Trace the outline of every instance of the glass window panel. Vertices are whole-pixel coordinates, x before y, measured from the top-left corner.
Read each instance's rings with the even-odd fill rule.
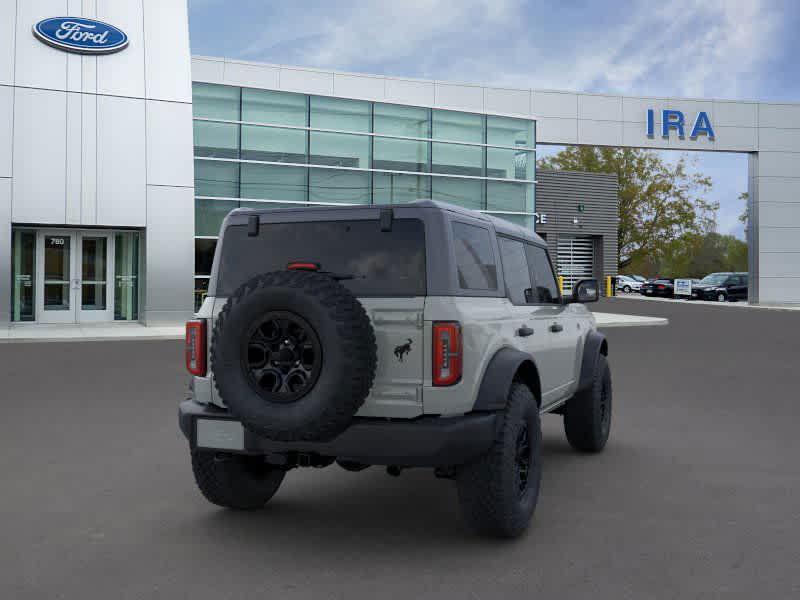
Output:
[[[241,164],[241,194],[242,198],[278,200],[307,201],[307,170],[303,167],[294,167],[273,165]]]
[[[470,146],[454,144],[438,143],[433,142],[432,147],[432,173],[444,173],[473,176],[483,176],[483,148],[479,146]]]
[[[374,107],[374,132],[389,135],[394,135],[407,137],[430,138],[430,132],[429,109],[425,108],[376,103]]]
[[[204,83],[193,83],[192,90],[193,113],[195,117],[221,119],[239,121],[240,117],[240,88]]]
[[[523,212],[533,212],[533,184],[523,183],[505,182],[487,181],[487,210]]]
[[[114,320],[138,320],[139,269],[139,232],[124,232],[115,234],[115,281]]]
[[[310,147],[310,164],[337,166],[355,168],[369,168],[370,137],[364,136],[333,133],[311,132]]]
[[[373,204],[392,204],[409,202],[420,199],[427,199],[431,197],[430,190],[430,177],[426,176],[409,175],[388,173],[373,173]]]
[[[320,202],[366,204],[370,204],[370,173],[364,172],[335,169],[311,169],[309,185],[309,201],[314,202]]]
[[[534,157],[533,152],[508,149],[487,148],[487,166],[486,177],[533,180]]]
[[[531,215],[500,214],[492,214],[496,217],[510,222],[530,230],[534,230],[534,217]]]
[[[307,131],[304,130],[242,125],[242,141],[241,158],[249,160],[259,160],[273,162],[306,163],[306,143]]]
[[[197,199],[195,203],[195,235],[200,236],[217,236],[224,218],[229,212],[239,206],[238,201]]]
[[[194,168],[195,178],[195,195],[200,196],[229,197],[235,198],[239,196],[239,164],[232,162],[223,162],[203,160],[195,160]]]
[[[375,137],[373,152],[373,168],[391,170],[428,172],[428,142]]]
[[[293,93],[243,88],[242,93],[242,121],[277,124],[307,127],[307,96]]]
[[[464,179],[444,177],[432,177],[432,199],[447,202],[471,209],[483,209],[485,204],[483,196],[484,184],[483,180]]]
[[[240,208],[257,209],[261,210],[266,209],[300,208],[308,206],[306,203],[301,204],[260,201],[240,201]]]
[[[560,303],[560,296],[557,285],[551,262],[547,251],[543,248],[529,244],[525,244],[528,262],[535,290],[534,302],[541,303]]]
[[[199,121],[194,121],[194,149],[195,155],[199,156],[225,158],[238,158],[239,146],[239,124],[234,124]]]
[[[487,116],[487,143],[491,145],[495,145],[517,147],[535,147],[535,142],[534,131],[535,123],[531,120],[494,116]]]
[[[362,132],[370,132],[370,102],[313,96],[310,99],[310,124],[312,128]]]
[[[44,311],[65,311],[70,309],[70,278],[71,274],[70,263],[70,237],[61,235],[53,236],[49,235],[44,237]]]
[[[195,312],[199,311],[201,306],[207,295],[208,286],[210,280],[207,278],[194,278],[194,308]]]
[[[497,289],[497,270],[490,239],[489,232],[486,228],[455,222],[452,225],[454,240],[454,248],[460,288],[467,289],[486,290]]]
[[[441,140],[483,143],[484,139],[484,116],[476,114],[441,110],[432,110],[433,138]]]
[[[201,239],[195,239],[195,275],[210,275],[217,240]]]
[[[516,305],[526,304],[532,300],[532,285],[523,243],[519,241],[502,237],[498,237],[505,284],[509,298]]]
[[[11,255],[13,270],[12,301],[12,321],[35,321],[34,302],[36,234],[31,231],[13,231],[13,237]]]
[[[107,304],[107,283],[106,279],[107,263],[107,239],[103,237],[81,237],[81,310],[106,310]]]

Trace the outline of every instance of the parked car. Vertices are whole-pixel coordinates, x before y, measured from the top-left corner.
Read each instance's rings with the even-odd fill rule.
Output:
[[[720,302],[742,300],[746,300],[748,293],[748,273],[724,272],[719,273],[713,273],[706,276],[697,284],[692,286],[692,298],[702,300],[715,300]]]
[[[638,292],[644,283],[630,275],[617,275],[616,290],[627,293]]]
[[[674,294],[674,279],[656,279],[646,283],[641,286],[640,292],[642,295],[654,297],[664,297],[671,298]]]
[[[628,276],[642,283],[644,283],[648,280],[646,278],[640,275],[630,275]]]

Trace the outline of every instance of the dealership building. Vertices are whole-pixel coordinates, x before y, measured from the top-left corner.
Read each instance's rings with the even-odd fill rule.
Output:
[[[427,197],[494,214],[537,231],[545,237],[567,286],[578,277],[616,274],[618,190],[615,176],[535,171],[537,144],[572,144],[749,153],[750,301],[771,304],[800,302],[800,105],[718,100],[636,97],[497,87],[264,64],[191,56],[186,0],[3,0],[0,4],[0,196],[0,323],[142,322],[149,325],[183,322],[204,295],[222,217],[234,208],[354,204],[390,205]]]

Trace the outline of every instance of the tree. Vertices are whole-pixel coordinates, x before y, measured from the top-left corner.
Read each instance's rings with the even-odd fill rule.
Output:
[[[538,168],[611,173],[617,174],[619,184],[619,268],[623,269],[633,264],[661,265],[668,253],[675,251],[673,243],[687,235],[704,235],[715,228],[715,214],[719,204],[707,201],[704,196],[712,187],[711,179],[705,175],[689,172],[686,155],[682,155],[675,163],[666,162],[656,151],[640,149],[582,146],[567,148],[555,155],[539,161]]]

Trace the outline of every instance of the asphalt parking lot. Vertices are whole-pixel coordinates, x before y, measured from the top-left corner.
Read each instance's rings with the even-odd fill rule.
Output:
[[[544,418],[545,460],[542,493],[531,531],[516,542],[476,539],[460,522],[454,486],[425,471],[410,471],[391,479],[379,467],[353,474],[337,468],[292,471],[266,510],[248,514],[227,512],[207,504],[193,486],[185,442],[177,430],[176,409],[186,384],[179,341],[159,341],[6,344],[0,347],[3,413],[0,419],[0,599],[252,598],[601,598],[638,600],[660,598],[787,598],[800,596],[800,407],[797,382],[800,371],[800,312],[744,310],[617,299],[600,302],[596,310],[670,317],[670,326],[608,330],[615,391],[615,417],[610,444],[603,455],[581,457],[568,449],[558,416]]]

